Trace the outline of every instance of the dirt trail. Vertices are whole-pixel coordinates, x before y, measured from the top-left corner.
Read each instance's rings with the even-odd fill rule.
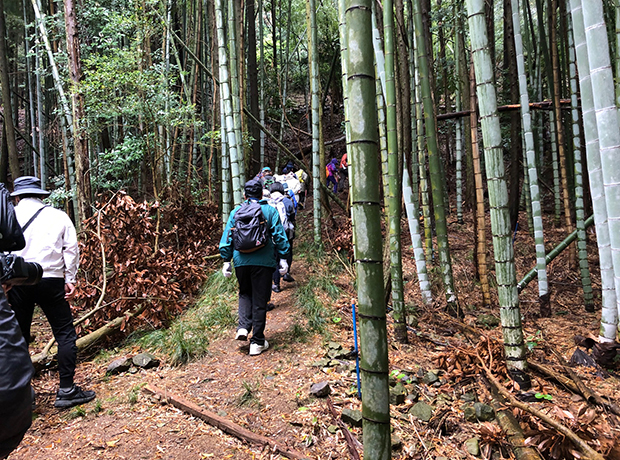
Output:
[[[251,446],[141,392],[140,387],[149,383],[183,397],[259,434],[286,442],[289,447],[310,454],[310,458],[317,458],[317,452],[304,446],[304,439],[311,439],[307,428],[288,423],[298,418],[298,402],[307,397],[309,385],[318,369],[310,364],[322,356],[320,338],[309,338],[309,342],[303,343],[293,337],[293,324],[300,320],[294,294],[296,286],[304,282],[304,271],[298,261],[292,271],[297,280],[293,283],[282,283],[283,292],[272,295],[276,308],[267,315],[266,336],[270,344],[269,350],[256,357],[248,356],[249,342],[234,341],[234,329],[210,344],[208,357],[184,366],[172,368],[164,363],[157,369],[105,377],[106,364],[123,354],[112,355],[106,362],[83,362],[78,365],[76,381],[96,391],[100,406],[94,402],[83,406],[83,414],[76,410],[58,411],[53,406],[57,376],[53,372],[36,378],[34,384],[37,395],[37,416],[19,448],[10,456],[9,460],[78,459],[219,459],[280,458],[255,446]],[[334,446],[322,445],[320,449],[327,448],[331,450]],[[244,395],[247,400],[245,405],[240,402]],[[136,350],[122,350],[129,354]]]

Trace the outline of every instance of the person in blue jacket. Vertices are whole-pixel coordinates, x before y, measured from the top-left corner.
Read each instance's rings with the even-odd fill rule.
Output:
[[[233,248],[231,236],[231,229],[235,224],[235,215],[241,205],[234,208],[229,217],[219,245],[220,254],[225,263],[222,271],[225,277],[232,276],[231,259],[233,262],[239,286],[239,325],[236,335],[236,340],[247,340],[248,334],[252,331],[249,354],[255,356],[268,349],[269,344],[264,335],[266,320],[267,304],[270,297],[272,274],[277,268],[283,276],[289,268],[286,259],[290,246],[277,210],[268,204],[267,200],[262,200],[263,186],[258,180],[253,179],[244,184],[245,199],[257,201],[260,205],[271,237],[267,239],[267,244],[262,248],[250,253],[242,253]]]

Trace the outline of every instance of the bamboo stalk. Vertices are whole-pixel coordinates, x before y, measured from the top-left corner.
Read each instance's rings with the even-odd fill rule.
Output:
[[[553,260],[565,249],[570,245],[570,243],[576,239],[578,234],[578,230],[575,230],[557,246],[551,251],[546,255],[546,263],[547,265]],[[537,268],[535,267],[526,274],[521,281],[517,285],[518,290],[520,291],[531,281],[537,276]],[[594,223],[594,216],[590,216],[584,223],[586,229]]]

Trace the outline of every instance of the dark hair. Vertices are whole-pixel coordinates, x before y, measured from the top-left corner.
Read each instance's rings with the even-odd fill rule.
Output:
[[[274,182],[274,183],[270,185],[269,189],[270,193],[277,192],[284,194],[284,189],[282,184],[278,182]]]

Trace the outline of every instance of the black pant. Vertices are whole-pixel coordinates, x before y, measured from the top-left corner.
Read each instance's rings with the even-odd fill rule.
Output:
[[[28,342],[30,337],[30,330],[35,303],[41,307],[51,327],[58,346],[58,363],[60,383],[60,388],[68,388],[72,386],[76,366],[77,348],[76,343],[77,337],[69,304],[65,299],[64,278],[43,278],[39,283],[33,286],[15,286],[8,293],[9,302],[14,312],[24,337]]]
[[[258,266],[241,266],[235,268],[236,276],[238,280],[239,288],[239,327],[253,332],[250,342],[263,345],[265,340],[264,333],[266,321],[266,306],[271,294],[271,280],[274,269],[270,267]]]
[[[286,259],[288,265],[288,269],[287,273],[290,273],[290,269],[292,264],[293,254],[293,246],[294,238],[290,239],[289,238],[289,242],[290,248],[288,253]],[[272,277],[273,284],[280,286],[281,274],[280,276],[279,269],[279,260],[278,262],[278,269],[275,270]]]

